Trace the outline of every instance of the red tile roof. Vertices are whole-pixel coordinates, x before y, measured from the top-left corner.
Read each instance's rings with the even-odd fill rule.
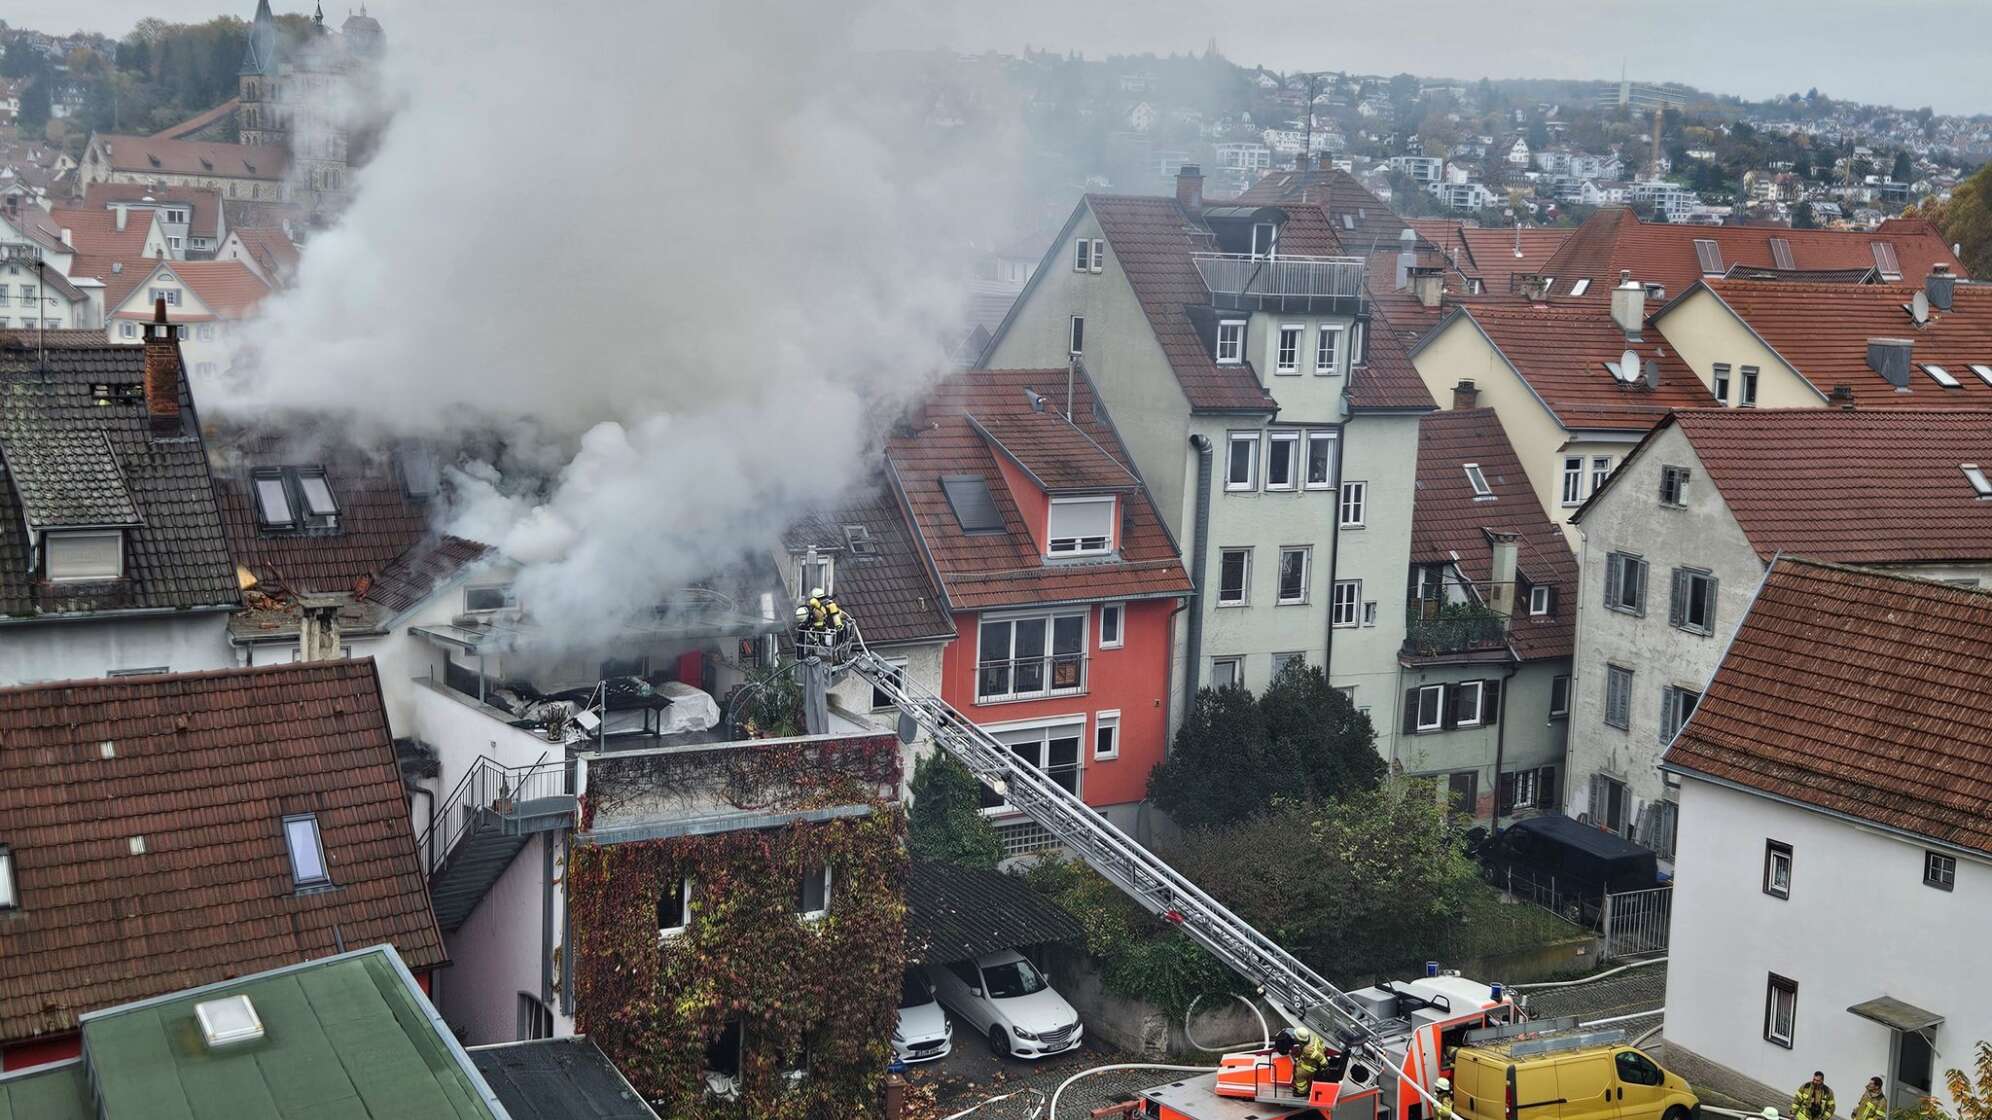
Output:
[[[1992,284],[1957,283],[1951,312],[1933,310],[1928,322],[1918,327],[1907,308],[1922,285],[1859,285],[1780,282],[1715,278],[1704,285],[1825,397],[1838,385],[1851,386],[1858,408],[1992,407],[1992,385],[1972,371],[1973,363],[1992,369]],[[1898,389],[1867,365],[1867,343],[1874,338],[1908,339],[1912,344],[1908,389]],[[1960,384],[1953,388],[1941,386],[1923,367],[1925,362],[1940,365]],[[1654,325],[1664,328],[1669,307],[1655,314]]]
[[[273,290],[244,263],[230,260],[184,261],[156,261],[150,269],[134,269],[128,265],[123,275],[127,278],[137,277],[127,283],[121,302],[161,270],[170,272],[206,306],[216,319],[237,320],[251,316],[257,304]],[[117,317],[152,317],[152,307],[135,308],[117,313]],[[195,321],[200,317],[191,313],[170,315],[174,321]],[[106,308],[114,306],[107,290]]]
[[[1773,565],[1693,716],[1665,754],[1666,766],[1957,847],[1992,854],[1992,665],[1986,656],[1986,635],[1992,632],[1992,595],[1931,582],[1786,558]]]
[[[922,548],[937,571],[949,609],[958,611],[1113,598],[1145,598],[1186,594],[1192,588],[1178,552],[1144,490],[1124,492],[1120,555],[1096,561],[1045,563],[998,466],[995,446],[969,423],[968,414],[1014,433],[1021,425],[1042,425],[1046,430],[1076,427],[1122,469],[1132,473],[1132,460],[1095,404],[1094,390],[1083,374],[1074,380],[1073,421],[1055,411],[1033,412],[1023,390],[1028,388],[1062,402],[1068,371],[1056,370],[973,370],[949,377],[936,388],[926,408],[925,428],[891,438],[887,450],[888,463]],[[963,532],[940,485],[943,476],[972,475],[983,479],[1004,522],[1003,534]],[[1046,437],[1064,443],[1069,434]]]
[[[802,555],[812,546],[833,557],[835,589],[839,604],[857,619],[867,643],[874,645],[951,640],[956,633],[953,621],[941,605],[941,596],[926,567],[896,497],[882,478],[872,489],[839,508],[802,519],[783,533],[785,546],[793,554]],[[857,555],[851,548],[845,526],[863,526],[871,540],[871,555]]]
[[[1765,561],[1780,552],[1837,562],[1875,564],[1992,560],[1992,502],[1978,497],[1959,465],[1969,462],[1992,466],[1992,411],[1818,409],[1750,410],[1718,409],[1681,410],[1660,426],[1678,425],[1753,547]]]
[[[1710,406],[1716,403],[1711,393],[1669,347],[1662,345],[1650,330],[1645,341],[1629,342],[1601,302],[1553,306],[1486,300],[1463,305],[1441,330],[1457,330],[1476,324],[1566,429],[1646,430],[1673,408]],[[1642,371],[1658,363],[1659,388],[1620,383],[1605,365],[1618,363],[1628,348],[1639,355]]]
[[[1394,213],[1389,206],[1347,172],[1331,167],[1272,170],[1234,200],[1239,205],[1272,205],[1295,209],[1306,206],[1319,211],[1349,253],[1397,252],[1400,236],[1408,224]]]
[[[231,234],[241,240],[244,249],[255,258],[258,264],[272,280],[280,282],[296,269],[300,254],[297,246],[280,227],[252,228],[231,229]]]
[[[413,970],[447,963],[430,904],[373,663],[362,659],[167,676],[74,681],[0,690],[0,818],[12,854],[20,907],[0,921],[0,1038],[11,1041],[73,1029],[82,1012],[328,955],[343,945],[393,944]],[[315,813],[334,890],[298,894],[293,885],[282,819],[295,813]]]
[[[189,236],[217,239],[221,210],[221,196],[219,191],[161,185],[154,186],[132,183],[95,182],[86,187],[82,204],[84,208],[109,210],[117,201],[136,202],[149,197],[161,204],[185,202],[189,209]]]
[[[290,154],[282,145],[246,145],[215,141],[178,140],[157,136],[98,134],[92,137],[89,147],[102,153],[112,169],[144,175],[167,174],[243,178],[282,182],[289,170]]]
[[[1966,273],[1943,239],[1925,224],[1896,224],[1873,233],[1752,226],[1707,226],[1644,222],[1624,208],[1613,207],[1597,210],[1539,270],[1556,278],[1556,290],[1567,293],[1571,282],[1588,276],[1597,291],[1617,283],[1621,270],[1629,270],[1637,282],[1662,284],[1671,298],[1704,276],[1695,243],[1698,239],[1716,242],[1723,270],[1738,264],[1762,267],[1780,266],[1772,240],[1783,240],[1789,247],[1792,267],[1811,270],[1876,267],[1875,244],[1892,245],[1904,279],[1919,280],[1937,263],[1947,263],[1958,276]]]
[[[1514,228],[1468,227],[1460,233],[1471,252],[1472,263],[1489,294],[1508,294],[1513,278],[1524,273],[1553,274],[1545,267],[1575,232],[1574,227],[1525,227],[1518,230]],[[1518,241],[1522,255],[1518,258],[1515,254]],[[1560,289],[1567,293],[1570,287],[1565,283]]]
[[[412,609],[430,596],[439,585],[456,576],[459,572],[495,552],[489,545],[450,535],[437,535],[418,542],[389,563],[368,581],[364,598],[394,612]]]
[[[1347,390],[1349,408],[1354,412],[1432,409],[1436,406],[1429,391],[1411,360],[1406,335],[1381,314],[1373,314],[1365,346],[1367,363],[1352,374]]]
[[[1019,415],[969,413],[969,424],[991,441],[995,449],[1021,468],[1048,493],[1073,490],[1093,491],[1138,488],[1139,480],[1129,468],[1098,444],[1086,431],[1057,413],[1062,403],[1062,394],[1044,401],[1048,415],[1030,412]]]
[[[115,212],[107,208],[81,206],[54,208],[47,221],[60,229],[69,229],[70,243],[78,256],[125,261],[143,261],[146,240],[156,221],[156,215],[150,211],[128,210],[125,226],[121,231],[117,226]]]
[[[1491,531],[1517,533],[1519,574],[1527,583],[1555,588],[1555,611],[1541,619],[1527,615],[1527,592],[1518,592],[1516,612],[1509,625],[1510,642],[1523,660],[1568,657],[1572,653],[1579,570],[1563,533],[1546,515],[1492,408],[1433,412],[1420,421],[1410,560],[1415,564],[1458,563],[1466,578],[1484,587],[1492,578]],[[1478,498],[1463,467],[1477,464],[1493,497]]]

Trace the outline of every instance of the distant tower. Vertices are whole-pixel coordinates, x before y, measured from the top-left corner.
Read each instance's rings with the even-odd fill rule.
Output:
[[[239,73],[237,125],[242,144],[282,146],[290,152],[292,173],[288,200],[316,207],[341,202],[350,190],[348,119],[337,110],[340,87],[365,71],[384,52],[385,40],[380,23],[361,8],[359,14],[348,16],[338,34],[326,26],[321,4],[314,9],[309,40],[293,55],[281,51],[279,33],[268,0],[259,0]]]
[[[241,143],[254,145],[282,143],[284,138],[284,127],[280,117],[279,67],[277,59],[278,32],[268,0],[259,0],[238,74],[238,94],[240,103],[238,126]]]

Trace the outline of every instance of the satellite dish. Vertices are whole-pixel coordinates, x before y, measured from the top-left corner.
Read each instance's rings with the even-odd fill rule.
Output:
[[[1636,383],[1640,380],[1640,360],[1638,355],[1633,351],[1629,349],[1623,352],[1619,366],[1619,378],[1627,384]]]
[[[1930,314],[1930,305],[1926,291],[1919,290],[1914,293],[1910,307],[1912,318],[1920,325],[1928,322]]]

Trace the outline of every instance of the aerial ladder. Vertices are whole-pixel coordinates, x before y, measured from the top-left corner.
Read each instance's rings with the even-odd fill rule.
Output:
[[[1285,1110],[1254,1115],[1345,1120],[1417,1120],[1435,1115],[1437,1078],[1450,1075],[1451,1053],[1468,1031],[1519,1021],[1520,1012],[1502,989],[1428,969],[1426,978],[1344,993],[1108,821],[1105,816],[877,654],[868,651],[852,620],[845,631],[817,642],[803,637],[796,644],[813,731],[820,730],[828,688],[838,674],[854,672],[898,707],[901,740],[911,740],[915,725],[986,785],[1153,915],[1174,925],[1244,979],[1289,1023],[1314,1031],[1330,1048],[1328,1064],[1304,1097],[1294,1093],[1292,1060],[1269,1049],[1224,1056],[1217,1074],[1160,1088],[1148,1099],[1154,1116],[1192,1120],[1231,1115],[1216,1098],[1245,1098]]]

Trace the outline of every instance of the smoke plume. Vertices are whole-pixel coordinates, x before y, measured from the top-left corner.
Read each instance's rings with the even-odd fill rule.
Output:
[[[447,528],[492,543],[526,565],[518,592],[536,615],[583,632],[606,625],[750,550],[773,547],[784,524],[868,478],[882,422],[938,375],[963,324],[961,245],[986,215],[1010,203],[1008,123],[995,111],[957,128],[959,95],[938,124],[934,71],[903,55],[861,55],[862,9],[803,3],[569,5],[431,0],[379,8],[389,46],[374,96],[395,109],[342,220],[310,239],[293,289],[266,302],[231,371],[202,394],[227,419],[329,427],[373,447],[404,439],[503,446],[504,454],[462,464]]]

